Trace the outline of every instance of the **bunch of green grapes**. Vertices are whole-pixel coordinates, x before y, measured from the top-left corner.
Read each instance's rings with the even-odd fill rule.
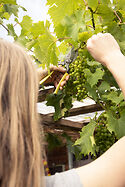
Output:
[[[86,78],[84,71],[87,68],[89,68],[91,72],[93,72],[95,71],[94,67],[91,67],[87,65],[87,60],[88,58],[91,62],[92,58],[91,55],[89,53],[86,48],[86,43],[88,39],[91,35],[92,37],[92,33],[88,32],[83,32],[79,33],[79,41],[78,43],[79,47],[78,51],[78,55],[75,61],[70,64],[69,67],[70,71],[69,72],[70,78],[65,88],[65,91],[66,93],[71,95],[79,101],[83,100],[84,99],[88,96],[87,93],[86,86],[85,86],[87,81]],[[89,58],[90,56],[90,60]]]
[[[82,57],[79,55],[79,51],[78,50],[78,55],[75,61],[70,64],[69,67],[70,68],[69,72],[70,78],[67,84],[66,83],[65,91],[66,93],[71,95],[79,101],[86,98],[87,96],[87,92],[85,86],[86,80],[85,76],[84,71],[86,65],[85,60],[83,56]]]
[[[95,142],[97,147],[96,151],[97,149],[97,157],[101,155],[113,145],[116,141],[117,140],[115,135],[114,133],[110,133],[108,129],[107,128],[106,123],[107,125],[107,118],[105,113],[102,113],[99,117],[97,121],[98,121],[95,131],[94,138],[95,136]]]

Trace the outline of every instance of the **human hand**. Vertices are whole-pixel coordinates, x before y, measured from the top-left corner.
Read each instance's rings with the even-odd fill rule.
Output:
[[[53,84],[56,88],[58,84],[66,71],[66,69],[65,69],[61,66],[51,66],[50,68],[50,72],[54,71],[53,72],[52,75],[44,82],[45,86],[47,84]],[[47,69],[41,70],[43,69],[38,69],[39,78],[40,80],[44,78],[44,77],[48,75],[48,71]],[[64,81],[61,82],[60,89],[62,89],[64,85],[65,85],[69,78],[69,74],[64,80]]]
[[[116,54],[120,54],[121,53],[120,48],[118,44],[112,35],[108,33],[103,34],[101,33],[96,34],[98,35],[93,35],[89,40],[88,38],[87,44],[87,48],[88,50],[95,60],[101,63],[106,66],[108,66],[108,63],[110,63],[114,60],[112,60],[113,57],[114,59]]]

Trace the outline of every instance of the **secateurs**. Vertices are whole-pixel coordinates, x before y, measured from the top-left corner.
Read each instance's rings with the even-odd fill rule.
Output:
[[[64,61],[60,61],[59,60],[58,65],[61,65],[66,68],[67,71],[63,76],[57,86],[54,92],[54,94],[57,94],[59,90],[61,84],[64,79],[65,81],[65,79],[67,76],[69,72],[69,67],[70,63],[72,63],[77,58],[78,54],[78,49],[75,50],[74,47],[72,47],[68,54],[65,56]],[[51,71],[49,75],[48,75],[40,81],[40,84],[42,84],[52,75],[54,71],[52,71],[52,73]]]

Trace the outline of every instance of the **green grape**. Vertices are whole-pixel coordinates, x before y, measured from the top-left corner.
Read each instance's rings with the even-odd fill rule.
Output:
[[[70,95],[80,101],[86,98],[87,96],[87,92],[85,86],[86,80],[84,71],[85,67],[85,59],[82,57],[84,56],[79,54],[79,53],[83,53],[84,50],[80,48],[78,52],[78,53],[77,59],[75,61],[71,63],[69,67],[70,67],[70,71],[69,72],[70,78],[66,86],[65,87],[65,92],[71,93],[70,94]]]
[[[108,149],[117,141],[116,137],[114,133],[110,133],[109,130],[108,131],[106,124],[107,126],[107,118],[105,113],[102,113],[97,120],[97,124],[94,135],[95,139],[95,141],[97,149],[97,154],[95,158],[99,157],[102,154]]]

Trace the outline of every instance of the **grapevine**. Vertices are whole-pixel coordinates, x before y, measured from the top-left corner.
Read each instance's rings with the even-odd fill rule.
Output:
[[[125,135],[125,105],[122,93],[115,80],[109,71],[91,57],[86,48],[86,42],[91,36],[100,32],[103,33],[109,32],[114,36],[118,43],[124,56],[125,54],[125,3],[121,0],[113,0],[112,4],[110,0],[75,0],[69,1],[65,0],[61,2],[58,0],[47,0],[47,5],[49,5],[48,13],[50,16],[54,29],[54,35],[51,29],[51,23],[47,20],[46,22],[40,21],[35,24],[28,15],[24,16],[22,21],[18,22],[18,11],[20,7],[15,0],[5,0],[0,3],[0,23],[1,27],[5,28],[9,35],[13,37],[15,41],[24,46],[32,55],[36,64],[44,68],[45,66],[49,68],[50,64],[57,65],[59,60],[63,60],[64,57],[73,46],[78,52],[77,59],[71,63],[69,72],[70,78],[67,84],[62,91],[60,91],[56,94],[49,95],[47,99],[47,104],[55,107],[54,119],[57,120],[63,117],[67,116],[69,110],[72,106],[72,101],[75,99],[81,101],[87,97],[91,98],[97,103],[101,105],[105,111],[106,115],[106,119],[103,117],[99,117],[100,123],[95,120],[91,119],[89,124],[82,129],[80,133],[80,139],[77,140],[75,144],[81,146],[81,153],[86,155],[90,153],[96,156],[96,152],[99,156],[109,147],[114,143],[114,135],[116,139],[118,139]],[[105,136],[101,133],[105,131],[106,136],[111,134],[111,144],[109,144],[109,135],[108,138],[108,142],[106,148],[100,149],[99,138],[100,137],[104,145]],[[19,36],[15,31],[15,26],[16,24],[20,25],[21,33]],[[15,22],[11,24],[10,17],[13,13]],[[4,21],[9,20],[9,25]],[[61,42],[58,46],[56,42]],[[101,121],[103,118],[104,124]],[[96,135],[100,133],[100,136]]]

